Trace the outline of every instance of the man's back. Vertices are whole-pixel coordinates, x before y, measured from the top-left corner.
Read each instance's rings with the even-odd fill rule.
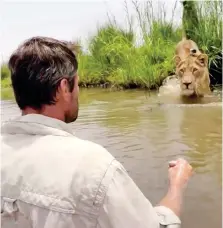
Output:
[[[2,128],[2,134],[1,139],[2,149],[1,184],[3,208],[2,225],[8,221],[10,210],[19,211],[27,218],[26,226],[22,228],[32,227],[95,227],[101,205],[104,198],[106,186],[110,181],[112,174],[115,170],[115,160],[104,148],[91,142],[79,139],[70,133],[69,130],[65,130],[66,124],[59,121],[54,122],[59,125],[53,128],[52,119],[38,115],[29,115],[18,118],[18,120],[7,124]],[[10,223],[9,228],[18,227]],[[20,214],[11,214],[11,216],[17,216]],[[32,224],[35,220],[35,225]]]
[[[1,156],[2,160],[1,171],[1,213],[2,228],[97,228],[157,228],[162,227],[179,228],[180,221],[173,211],[166,207],[162,206],[153,207],[149,201],[142,193],[130,177],[122,165],[105,149],[99,145],[91,142],[79,139],[74,136],[68,125],[61,121],[41,115],[33,114],[29,114],[7,123],[2,127],[1,144]]]

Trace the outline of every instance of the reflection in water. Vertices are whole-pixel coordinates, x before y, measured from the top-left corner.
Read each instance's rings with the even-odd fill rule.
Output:
[[[131,176],[146,196],[155,204],[161,199],[166,192],[168,184],[168,177],[167,173],[168,161],[176,158],[180,156],[185,158],[191,162],[194,168],[195,173],[188,186],[185,197],[182,220],[182,228],[200,228],[221,227],[221,166],[222,134],[221,130],[222,122],[221,102],[220,97],[209,97],[203,101],[203,104],[181,104],[178,99],[173,97],[164,97],[146,93],[141,91],[127,91],[111,92],[107,90],[100,90],[96,89],[84,90],[82,88],[80,100],[80,112],[78,120],[72,124],[74,130],[77,136],[99,143],[104,146],[124,165]],[[1,116],[3,120],[19,115],[17,107],[11,102],[4,102],[1,107],[2,111]]]

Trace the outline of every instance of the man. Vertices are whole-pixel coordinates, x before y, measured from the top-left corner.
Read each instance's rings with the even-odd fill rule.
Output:
[[[78,64],[74,53],[68,48],[66,44],[55,39],[43,37],[33,37],[22,44],[12,55],[9,61],[9,66],[11,73],[12,85],[17,103],[22,112],[21,116],[4,124],[2,128],[1,143],[2,147],[1,154],[1,212],[2,228],[83,228],[157,228],[161,227],[174,228],[180,227],[180,212],[183,191],[192,173],[192,167],[183,159],[170,163],[169,172],[170,185],[167,194],[157,207],[153,207],[129,176],[124,168],[105,148],[92,142],[80,139],[75,136],[68,124],[75,121],[78,116],[78,95],[79,91],[77,70]]]

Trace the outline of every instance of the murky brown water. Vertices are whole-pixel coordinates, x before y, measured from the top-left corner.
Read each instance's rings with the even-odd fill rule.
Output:
[[[111,92],[105,90],[91,89],[89,90],[81,90],[80,105],[80,111],[78,120],[73,124],[73,128],[77,136],[102,144],[123,164],[145,195],[154,204],[158,203],[161,198],[165,195],[168,185],[167,173],[168,161],[176,158],[179,156],[186,158],[194,167],[195,173],[191,180],[185,193],[182,218],[182,228],[220,228],[222,211],[221,208],[221,185],[222,171],[221,167],[222,161],[222,110],[221,101],[216,97],[209,98],[203,105],[198,104],[188,105],[180,104],[176,99],[170,98],[161,98],[141,91]],[[1,104],[1,112],[2,121],[19,115],[18,109],[13,102],[6,101]],[[156,103],[165,103],[159,105]]]

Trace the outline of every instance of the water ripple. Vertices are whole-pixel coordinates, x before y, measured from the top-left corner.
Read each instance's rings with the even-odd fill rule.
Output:
[[[87,98],[80,106],[79,118],[76,122],[71,124],[76,135],[81,138],[93,141],[100,144],[109,150],[125,167],[142,190],[145,195],[155,202],[160,199],[163,195],[168,183],[168,162],[179,157],[187,159],[193,166],[195,174],[189,186],[188,194],[185,198],[186,204],[184,213],[189,216],[186,227],[194,227],[194,221],[205,220],[205,226],[196,226],[196,228],[206,228],[213,227],[214,218],[210,223],[208,218],[212,216],[216,219],[216,211],[221,211],[221,204],[219,199],[222,174],[222,159],[221,155],[222,149],[222,102],[211,102],[204,104],[184,104],[168,101],[167,103],[158,101],[157,96],[146,97],[141,92],[123,92],[125,91],[114,94],[116,95],[97,92],[89,92],[89,95],[85,94]],[[18,108],[13,102],[8,101],[6,102],[1,102],[1,117],[2,121],[12,118],[16,116],[20,115]],[[193,217],[191,211],[200,213]],[[208,198],[208,205],[205,203]],[[204,217],[205,212],[208,216]]]

